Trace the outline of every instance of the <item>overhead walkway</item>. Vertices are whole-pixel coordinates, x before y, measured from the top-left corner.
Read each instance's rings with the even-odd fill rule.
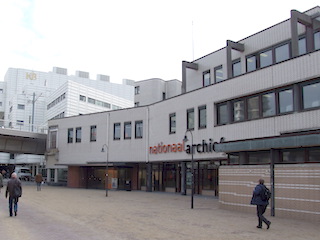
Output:
[[[12,153],[25,154],[45,155],[47,134],[21,131],[12,129],[0,128],[0,152]]]

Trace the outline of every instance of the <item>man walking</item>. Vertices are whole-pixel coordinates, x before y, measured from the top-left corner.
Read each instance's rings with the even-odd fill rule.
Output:
[[[35,181],[37,185],[37,191],[41,191],[41,185],[43,181],[43,179],[42,174],[38,173],[35,177]]]
[[[20,180],[17,178],[17,174],[15,172],[11,174],[11,179],[8,181],[6,191],[6,198],[7,198],[9,194],[9,214],[11,218],[13,215],[13,209],[14,211],[15,216],[17,216],[18,206],[18,201],[22,194],[22,189]]]
[[[252,201],[251,199],[251,204],[256,205],[257,205],[257,212],[258,220],[258,224],[257,228],[262,228],[262,222],[263,222],[267,225],[267,229],[269,229],[271,224],[272,223],[263,216],[264,212],[265,213],[268,203],[269,205],[268,199],[264,197],[264,194],[266,190],[266,186],[264,185],[264,181],[263,179],[259,179],[259,183],[255,188],[253,192]]]

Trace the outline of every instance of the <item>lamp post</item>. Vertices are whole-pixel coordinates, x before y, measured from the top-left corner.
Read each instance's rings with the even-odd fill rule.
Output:
[[[194,158],[193,141],[193,135],[191,130],[187,130],[185,133],[185,135],[183,141],[185,142],[189,141],[187,137],[187,132],[190,132],[191,136],[191,172],[192,176],[191,185],[191,209],[193,209],[194,201],[194,181],[195,183],[194,178]]]
[[[101,153],[102,152],[106,152],[106,197],[108,197],[108,148],[107,144],[104,144],[102,147]]]

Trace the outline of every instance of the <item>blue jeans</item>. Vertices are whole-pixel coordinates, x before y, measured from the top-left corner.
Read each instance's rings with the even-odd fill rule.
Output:
[[[11,217],[13,214],[12,210],[14,210],[15,213],[17,213],[18,209],[18,198],[14,197],[9,197],[9,213]]]

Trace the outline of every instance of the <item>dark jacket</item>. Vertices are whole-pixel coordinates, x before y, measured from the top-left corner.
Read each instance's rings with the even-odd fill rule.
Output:
[[[265,186],[262,184],[258,184],[255,188],[253,192],[253,195],[251,200],[251,204],[254,205],[267,205],[269,204],[268,200],[262,200],[261,195],[264,191]]]
[[[19,188],[22,196],[22,189],[20,180],[16,178],[12,178],[8,181],[6,191],[6,198],[7,198],[9,194],[9,197],[17,197],[15,193],[15,188]]]

